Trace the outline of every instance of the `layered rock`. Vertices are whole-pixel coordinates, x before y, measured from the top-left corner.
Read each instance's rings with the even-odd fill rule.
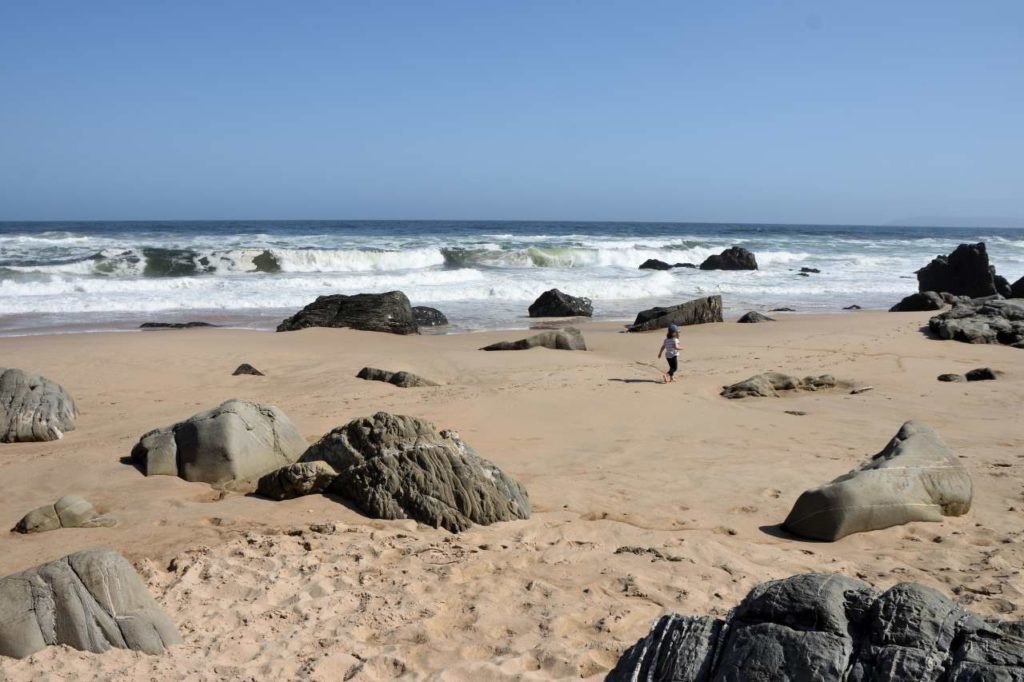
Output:
[[[907,312],[939,310],[945,308],[946,302],[942,296],[934,291],[926,291],[909,295],[890,308],[890,312]]]
[[[990,265],[985,243],[981,242],[976,244],[961,244],[947,256],[938,256],[927,265],[916,272],[920,291],[946,292],[953,295],[975,298],[999,294],[1005,296],[1011,296],[1011,288],[1005,279],[996,275],[994,266]]]
[[[267,473],[296,461],[307,448],[307,444],[291,421],[277,407],[241,400],[229,400],[215,408],[195,415],[182,422],[146,433],[132,450],[131,459],[147,475],[175,475],[189,481],[225,484],[240,487]]]
[[[425,306],[414,306],[411,308],[415,324],[421,327],[428,327],[445,326],[449,324],[447,317],[440,311],[434,308]]]
[[[574,350],[583,351],[587,350],[584,338],[579,329],[572,327],[567,327],[562,329],[546,331],[517,341],[505,341],[492,344],[480,349],[486,351],[501,351],[526,350],[537,347],[561,350]]]
[[[108,527],[116,525],[116,519],[110,516],[98,514],[92,504],[83,498],[73,495],[69,495],[60,498],[54,503],[40,507],[29,512],[17,523],[13,530],[20,533],[30,533],[43,532],[65,528],[79,528]]]
[[[583,297],[577,297],[566,294],[557,289],[551,289],[540,295],[528,309],[529,317],[546,317],[593,316],[593,307],[591,299]]]
[[[74,430],[78,412],[73,399],[62,386],[44,377],[17,369],[0,368],[0,441],[5,443],[39,441],[50,441],[59,439],[67,432]]]
[[[277,500],[291,499],[296,497],[324,492],[337,477],[338,472],[325,461],[311,461],[307,462],[298,462],[284,467],[265,475],[259,479],[256,490],[257,494]]]
[[[754,270],[758,269],[755,255],[747,249],[740,247],[734,246],[725,250],[719,254],[710,256],[699,266],[701,270]]]
[[[412,373],[404,371],[393,372],[375,368],[367,367],[363,367],[356,376],[361,379],[389,383],[396,386],[405,388],[414,387],[427,387],[438,386],[438,384]]]
[[[749,311],[737,320],[738,323],[758,323],[775,321],[775,319],[756,311]]]
[[[639,312],[633,324],[627,330],[631,332],[647,331],[666,328],[671,324],[682,326],[718,322],[723,322],[721,296],[716,295],[689,301],[672,307],[656,307]]]
[[[737,399],[751,397],[779,397],[779,391],[813,391],[837,387],[836,379],[830,375],[811,376],[800,378],[776,372],[765,372],[729,386],[724,386],[720,394],[724,397],[731,399]]]
[[[823,486],[806,490],[797,500],[783,525],[790,532],[810,539],[834,541],[853,533],[882,529],[915,521],[940,521],[945,516],[961,516],[969,511],[972,499],[972,483],[969,473],[934,431],[923,422],[911,421],[905,423],[885,448],[860,467]]]
[[[312,327],[352,328],[357,330],[387,332],[398,334],[413,334],[419,332],[409,299],[400,290],[379,294],[333,295],[321,296],[291,317],[284,320],[277,328],[277,332],[292,331]]]
[[[100,654],[114,647],[140,651],[150,654],[162,654],[167,647],[181,643],[181,638],[175,626],[151,596],[130,563],[113,550],[88,550],[75,553],[58,560],[0,579],[0,656],[24,658],[48,646],[66,645],[81,650]]]
[[[1024,348],[1024,301],[1014,300],[990,300],[978,302],[964,303],[956,305],[950,310],[929,319],[929,330],[940,338],[970,343],[991,344],[999,343]]]
[[[829,681],[874,682],[967,682],[971,680],[1024,680],[1024,622],[987,621],[966,611],[941,593],[917,583],[900,583],[881,593],[868,583],[839,574],[805,574],[760,584],[724,619],[673,614],[661,616],[647,636],[625,652],[605,682],[700,682],[753,680],[767,682]]]

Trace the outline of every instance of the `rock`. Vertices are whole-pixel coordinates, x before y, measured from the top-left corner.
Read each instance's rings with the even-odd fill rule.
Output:
[[[556,289],[551,289],[540,295],[528,309],[529,317],[547,317],[592,316],[593,312],[592,301],[588,298],[571,296]]]
[[[188,481],[227,484],[234,488],[240,488],[265,474],[297,461],[308,446],[291,421],[277,407],[241,400],[229,400],[215,408],[195,415],[182,422],[146,433],[132,450],[131,459],[147,475],[176,475]]]
[[[641,264],[638,269],[668,270],[673,268],[673,266],[663,261],[656,259],[648,259]]]
[[[933,291],[927,291],[909,295],[890,308],[890,312],[907,312],[922,311],[939,310],[945,307],[945,302],[939,294]]]
[[[981,242],[976,244],[961,244],[948,256],[938,256],[927,265],[916,272],[920,291],[946,292],[958,296],[967,296],[973,298],[999,294],[1006,296],[1010,295],[1010,288],[1001,277],[997,284],[994,266],[990,265],[985,243]]]
[[[1024,277],[1022,277],[1015,282],[1011,286],[1010,298],[1020,299],[1024,299]]]
[[[445,315],[440,311],[434,308],[423,306],[413,306],[412,310],[414,321],[417,326],[424,327],[432,327],[449,325],[449,321]]]
[[[233,376],[244,375],[265,376],[265,374],[248,363],[243,363],[236,368],[232,374]]]
[[[414,387],[427,387],[438,386],[439,384],[405,371],[393,372],[375,368],[363,367],[355,377],[366,380],[379,381],[389,383],[396,386],[405,388]]]
[[[737,320],[738,323],[758,323],[775,321],[774,319],[755,311],[750,311]]]
[[[480,457],[452,431],[439,431],[426,420],[380,412],[372,417],[357,419],[328,433],[303,456],[303,461],[324,461],[340,473],[328,489],[355,504],[372,518],[395,519],[412,518],[422,523],[456,532],[469,528],[473,523],[487,525],[495,522],[529,518],[530,505],[526,489],[490,462]]]
[[[284,467],[265,475],[259,479],[256,490],[257,494],[276,500],[289,499],[305,495],[323,493],[337,476],[338,472],[325,461],[311,461],[309,462],[298,462]]]
[[[737,399],[751,397],[779,397],[778,391],[801,390],[812,391],[835,387],[838,382],[830,375],[810,376],[803,379],[775,372],[766,372],[749,378],[735,384],[723,387],[720,395],[732,399]]]
[[[962,382],[966,381],[966,377],[960,374],[946,373],[947,374],[942,374],[937,377],[938,381],[945,382]]]
[[[874,390],[874,386],[860,386],[850,390],[849,393],[851,395],[857,395]]]
[[[194,328],[216,327],[220,326],[206,322],[200,321],[190,321],[183,323],[153,322],[147,322],[140,325],[140,329],[181,329]]]
[[[852,304],[852,305],[844,307],[843,310],[858,310],[862,309],[861,306],[860,306],[856,304]]]
[[[639,312],[634,322],[627,330],[631,332],[646,331],[666,328],[671,324],[683,326],[723,321],[721,296],[716,295],[689,301],[672,307],[656,307]]]
[[[797,276],[805,277],[809,277],[811,275],[809,274],[804,272],[801,272],[797,273]]]
[[[4,443],[57,440],[63,437],[64,433],[74,430],[78,412],[73,399],[62,386],[44,377],[17,369],[0,368],[0,442]]]
[[[996,372],[990,368],[986,367],[971,370],[966,373],[965,376],[966,381],[970,382],[975,381],[996,380],[997,378]]]
[[[69,495],[60,498],[55,503],[43,506],[31,511],[17,523],[13,530],[24,534],[54,530],[62,528],[79,528],[108,527],[116,525],[116,520],[112,517],[99,515],[91,503],[79,496]]]
[[[709,256],[700,266],[700,270],[754,270],[758,269],[756,259],[753,253],[741,247],[733,246],[723,251],[721,254]]]
[[[807,490],[800,496],[783,524],[788,531],[805,538],[834,541],[853,533],[882,529],[915,521],[939,521],[945,516],[961,516],[970,509],[972,498],[972,483],[969,473],[934,431],[922,422],[911,421],[905,423],[885,448],[860,467],[823,486]]]
[[[1010,300],[990,300],[981,302],[962,303],[955,306],[950,310],[929,319],[929,330],[941,339],[954,340],[970,343],[1003,344],[1014,346],[1024,345],[1024,301]]]
[[[881,594],[868,583],[840,574],[804,574],[757,585],[725,619],[668,614],[660,617],[648,635],[624,653],[605,682],[702,682],[742,680],[792,682],[807,680],[866,682],[957,682],[1024,679],[1024,624],[987,621],[966,611],[941,593],[917,583],[900,583]]]
[[[813,268],[807,267],[800,267],[800,273],[809,274],[820,274],[820,269]]]
[[[50,646],[66,645],[80,650],[101,654],[113,647],[136,650],[151,654],[162,654],[167,647],[183,643],[177,629],[148,592],[143,582],[127,560],[113,550],[100,549],[77,552],[58,560],[0,579],[0,656],[23,658]]]
[[[972,298],[965,296],[958,296],[945,292],[938,293],[946,304],[955,305],[961,303],[972,303]]]
[[[675,263],[673,267],[678,268],[682,268],[697,269],[697,265],[693,263]]]
[[[789,307],[778,307],[780,308],[775,308],[770,310],[769,312],[793,312],[797,311],[793,308]]]
[[[346,327],[358,330],[410,334],[419,333],[408,298],[400,290],[380,294],[332,295],[320,296],[313,302],[291,317],[284,320],[277,328],[278,332],[291,331],[312,327]]]
[[[576,350],[583,351],[587,350],[584,339],[580,330],[572,327],[568,327],[561,329],[542,332],[530,337],[511,342],[507,341],[489,345],[480,349],[486,351],[496,351],[525,350],[537,347],[562,350]]]

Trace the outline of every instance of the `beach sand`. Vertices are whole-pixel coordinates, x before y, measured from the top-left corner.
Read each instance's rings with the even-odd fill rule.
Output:
[[[525,336],[521,331],[410,337],[324,328],[285,333],[217,329],[0,338],[0,365],[38,372],[66,386],[80,408],[78,427],[58,442],[0,445],[0,526],[10,528],[29,510],[74,492],[120,520],[118,527],[0,536],[0,576],[89,547],[113,547],[129,557],[186,641],[160,658],[118,649],[98,656],[55,646],[24,660],[0,659],[0,679],[379,680],[397,678],[454,680],[599,679],[662,612],[724,615],[757,582],[812,571],[839,571],[885,587],[909,579],[935,587],[981,614],[1020,619],[1024,608],[1024,351],[937,341],[920,333],[930,314],[860,312],[825,316],[783,316],[777,323],[706,325],[682,328],[681,376],[675,384],[660,385],[660,333],[624,334],[613,324],[582,325],[590,351],[479,352],[483,344]],[[311,442],[333,427],[380,410],[418,416],[459,432],[470,445],[527,486],[535,509],[529,521],[502,523],[455,535],[407,521],[373,521],[333,498],[315,495],[278,503],[164,476],[146,478],[123,460],[139,436],[233,397],[278,405]],[[963,460],[974,480],[974,505],[966,516],[849,536],[835,543],[800,542],[777,531],[799,493],[854,468],[881,448],[909,418],[928,422]],[[734,401],[719,397],[721,387],[768,369],[798,375],[827,373],[874,389],[854,396],[843,390]],[[353,377],[366,366],[409,370],[444,384],[439,388],[405,389]],[[1005,372],[996,382],[939,383],[935,376],[985,366]],[[267,373],[265,377],[230,375],[244,361]],[[334,532],[314,532],[309,526],[331,522]]]

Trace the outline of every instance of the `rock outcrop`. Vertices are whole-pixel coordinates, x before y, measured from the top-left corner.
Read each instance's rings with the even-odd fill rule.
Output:
[[[325,461],[311,461],[307,462],[299,462],[283,467],[260,478],[257,484],[256,493],[262,496],[277,500],[289,499],[305,495],[323,493],[337,477],[338,472]]]
[[[926,291],[909,295],[890,308],[890,312],[908,312],[940,310],[944,308],[946,303],[942,296],[934,291]]]
[[[1016,300],[990,300],[979,302],[963,303],[956,305],[950,310],[929,319],[929,330],[942,339],[983,344],[1005,344],[1024,349],[1024,301]]]
[[[55,503],[40,507],[29,512],[17,523],[13,530],[24,534],[50,531],[62,528],[81,528],[108,527],[116,525],[116,519],[110,516],[98,514],[92,504],[83,498],[75,495],[70,495],[59,498]]]
[[[837,381],[831,375],[809,376],[802,379],[776,372],[764,372],[732,385],[724,386],[720,394],[725,398],[736,399],[751,397],[779,397],[779,391],[795,391],[799,390],[812,391],[837,387]]]
[[[1024,622],[985,620],[966,611],[938,591],[916,583],[900,583],[881,593],[868,583],[840,574],[804,574],[760,584],[724,619],[673,614],[662,616],[646,636],[625,652],[605,682],[716,682],[720,681],[795,682],[807,681],[896,682],[963,682],[989,680],[1010,682],[1024,679]]]
[[[494,343],[480,349],[486,351],[501,351],[526,350],[537,347],[561,350],[574,350],[583,351],[587,350],[583,336],[579,329],[572,327],[568,327],[561,329],[542,332],[524,339]]]
[[[438,386],[439,384],[423,378],[415,374],[404,371],[392,372],[380,369],[368,367],[363,367],[356,376],[361,379],[389,383],[396,386],[405,388],[414,387],[427,387]]]
[[[725,250],[720,254],[710,256],[699,266],[701,270],[754,270],[758,269],[755,255],[747,249],[740,247],[734,246]]]
[[[1022,277],[1011,285],[1010,298],[1024,299],[1024,277]]]
[[[775,319],[756,311],[749,311],[737,320],[738,323],[758,323],[775,321]]]
[[[367,331],[387,332],[404,335],[417,333],[418,329],[409,300],[401,291],[393,291],[381,294],[329,295],[321,296],[291,317],[284,320],[277,328],[277,332],[292,331],[312,327],[343,327]]]
[[[631,332],[647,331],[666,328],[671,324],[682,326],[718,322],[723,322],[721,296],[716,295],[689,301],[672,307],[656,307],[642,311],[638,313],[633,324],[627,328]]]
[[[78,412],[73,399],[62,386],[44,377],[17,369],[0,368],[0,442],[4,443],[58,440],[67,432],[74,430]]]
[[[447,317],[440,311],[434,308],[425,306],[414,306],[411,308],[414,321],[417,326],[424,327],[430,327],[445,326],[449,324]]]
[[[232,374],[234,376],[242,375],[265,376],[265,374],[248,363],[243,363],[236,368]]]
[[[590,317],[593,313],[593,307],[591,299],[583,297],[577,297],[566,294],[557,289],[551,289],[540,295],[528,309],[528,313],[530,318],[543,317],[558,317],[581,316]]]
[[[985,243],[981,242],[976,244],[961,244],[947,256],[938,256],[927,265],[916,272],[920,291],[944,292],[957,296],[964,296],[975,298],[999,294],[1005,296],[1011,296],[1011,288],[1005,279],[996,275],[994,266],[990,265]]]
[[[114,647],[158,654],[182,641],[177,629],[148,592],[143,582],[127,560],[113,550],[88,550],[74,553],[61,559],[0,579],[0,656],[23,658],[50,646],[66,645],[83,651],[102,653]]]
[[[147,475],[175,475],[189,481],[224,484],[240,489],[261,476],[298,460],[308,445],[291,421],[277,407],[240,400],[229,400],[215,408],[195,415],[182,422],[146,433],[132,450],[131,459]]]
[[[640,265],[638,269],[668,270],[672,269],[673,265],[658,259],[647,259]]]
[[[140,329],[178,329],[207,328],[218,327],[218,325],[202,321],[191,321],[182,323],[178,322],[173,323],[165,322],[148,322],[140,324]]]
[[[817,540],[834,541],[853,533],[882,529],[915,521],[939,521],[945,516],[961,516],[969,511],[972,499],[972,483],[969,473],[934,431],[923,422],[906,422],[886,447],[863,465],[823,486],[805,491],[797,500],[783,525],[786,530],[798,536]]]

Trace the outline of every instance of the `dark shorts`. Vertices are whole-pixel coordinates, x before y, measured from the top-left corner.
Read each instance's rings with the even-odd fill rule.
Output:
[[[668,357],[667,360],[669,368],[668,374],[670,377],[674,375],[678,368],[678,357]]]

